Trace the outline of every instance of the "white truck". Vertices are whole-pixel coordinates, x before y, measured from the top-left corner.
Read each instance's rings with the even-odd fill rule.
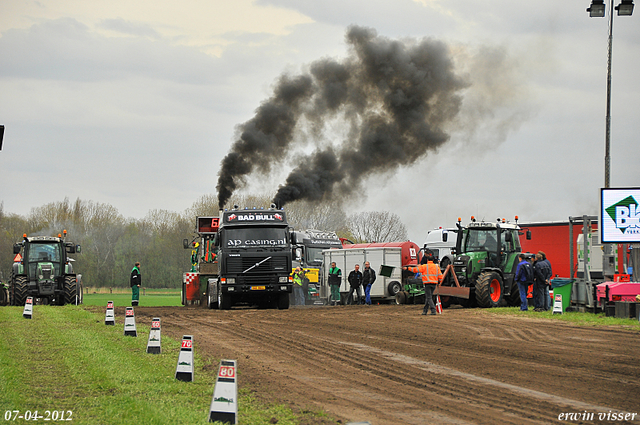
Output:
[[[357,263],[360,267],[360,271],[364,271],[364,264],[367,260],[376,273],[376,279],[371,288],[370,295],[373,302],[395,302],[395,297],[397,293],[403,290],[402,274],[402,265],[417,264],[418,250],[416,245],[410,242],[394,244],[406,246],[396,246],[352,248],[339,249],[323,250],[323,260],[324,276],[328,276],[328,271],[333,261],[342,272],[342,281],[340,287],[341,297],[343,304],[350,290],[350,286],[347,277]],[[389,278],[380,274],[382,266],[391,266],[385,270],[391,271]]]

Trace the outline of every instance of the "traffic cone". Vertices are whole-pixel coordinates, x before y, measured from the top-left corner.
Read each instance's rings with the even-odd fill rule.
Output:
[[[441,302],[440,297],[441,296],[437,295],[436,306],[436,313],[438,314],[442,314],[443,310],[442,311],[442,306]]]

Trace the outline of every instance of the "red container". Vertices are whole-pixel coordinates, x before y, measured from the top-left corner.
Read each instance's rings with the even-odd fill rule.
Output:
[[[192,272],[184,273],[185,287],[185,295],[187,301],[194,301],[199,300],[200,285],[199,278],[199,274]]]

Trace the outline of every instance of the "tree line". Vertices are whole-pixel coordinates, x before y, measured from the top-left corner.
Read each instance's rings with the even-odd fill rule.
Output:
[[[190,270],[190,251],[184,250],[182,240],[193,238],[197,216],[217,216],[219,210],[216,195],[203,195],[182,213],[158,209],[150,210],[143,219],[125,218],[113,205],[78,199],[74,203],[67,199],[32,208],[27,216],[4,212],[4,204],[0,202],[0,276],[4,282],[10,280],[13,258],[13,245],[22,240],[24,234],[31,236],[56,236],[67,229],[67,240],[81,245],[81,253],[72,254],[74,271],[82,275],[84,287],[128,287],[131,268],[136,261],[140,261],[143,277],[143,286],[153,288],[175,288],[180,286],[183,272]],[[402,241],[407,239],[407,231],[397,215],[387,212],[363,212],[347,215],[339,202],[312,204],[302,201],[288,203],[285,209],[291,226],[296,230],[313,229],[333,232],[356,243]],[[236,196],[226,204],[261,208],[269,208],[272,196]]]

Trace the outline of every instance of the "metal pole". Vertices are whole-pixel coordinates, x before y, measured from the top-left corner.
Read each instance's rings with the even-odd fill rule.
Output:
[[[613,29],[613,17],[614,13],[613,0],[610,0],[609,14],[610,14],[609,26],[608,49],[607,80],[607,85],[606,94],[607,98],[606,103],[606,120],[605,143],[605,178],[604,187],[609,189],[610,185],[610,138],[611,116],[611,78],[612,74],[611,70],[612,66],[612,51]]]

